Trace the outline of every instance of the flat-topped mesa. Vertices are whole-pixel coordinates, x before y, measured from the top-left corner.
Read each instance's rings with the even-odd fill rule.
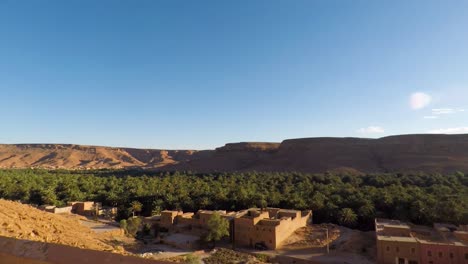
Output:
[[[468,172],[468,135],[430,135],[411,135],[391,136],[377,139],[359,138],[333,138],[329,137],[292,139],[285,140],[281,143],[250,142],[230,143],[215,150],[192,151],[188,150],[170,150],[119,148],[65,144],[34,144],[0,145],[0,168],[31,168],[29,167],[76,169],[113,169],[138,168],[162,171],[189,171],[201,173],[232,172],[287,172],[322,173],[326,172],[349,173],[410,173],[414,172],[441,173]]]
[[[346,145],[346,146],[361,145],[368,146],[373,143],[374,139],[362,138],[354,138],[350,137],[346,138],[322,137],[315,138],[310,138],[288,139],[283,141],[280,146],[280,150],[291,149],[305,149],[324,146],[329,147],[329,146]]]
[[[407,135],[396,135],[384,137],[378,139],[374,139],[374,141],[389,143],[406,144],[422,144],[447,143],[451,144],[455,143],[459,143],[468,144],[468,134],[409,134]]]
[[[265,152],[274,151],[278,149],[281,143],[254,142],[240,142],[238,143],[229,143],[222,147],[216,149],[216,151],[222,152],[223,151],[252,151]]]
[[[335,146],[339,145],[354,146],[358,145],[361,146],[371,146],[378,147],[394,145],[422,146],[425,145],[456,145],[460,144],[468,146],[468,134],[453,135],[431,134],[411,134],[409,135],[400,135],[384,137],[375,139],[371,138],[365,138],[343,137],[345,138],[329,137],[306,138],[290,139],[284,140],[281,144],[280,149],[293,148],[307,148],[319,146]]]

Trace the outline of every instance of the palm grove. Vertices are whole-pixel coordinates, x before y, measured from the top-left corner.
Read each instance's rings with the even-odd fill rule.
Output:
[[[220,174],[168,173],[154,173],[142,171],[72,171],[58,170],[52,171],[32,169],[25,170],[0,170],[0,197],[37,205],[50,204],[59,206],[64,205],[69,201],[79,201],[90,200],[100,202],[104,205],[119,206],[118,220],[126,219],[135,214],[148,215],[157,214],[163,209],[194,211],[199,209],[226,210],[239,210],[251,207],[275,207],[299,209],[313,209],[315,223],[330,222],[367,230],[372,228],[375,216],[409,221],[419,224],[431,224],[435,222],[468,223],[468,174],[458,173],[448,175],[430,174],[372,174],[359,176],[345,175],[289,173],[224,173]]]

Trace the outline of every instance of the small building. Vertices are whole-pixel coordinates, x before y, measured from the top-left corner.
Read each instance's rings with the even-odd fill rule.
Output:
[[[181,211],[163,211],[159,219],[159,225],[171,231],[181,231],[185,228],[194,229],[201,231],[206,230],[209,219],[214,213],[218,213],[222,217],[229,221],[229,227],[230,239],[236,246],[254,247],[256,243],[261,243],[270,249],[275,249],[298,228],[306,226],[311,221],[312,211],[306,211],[288,210],[276,208],[268,208],[264,210],[255,208],[236,212],[200,210],[196,213],[185,213]],[[151,221],[153,218],[146,220]]]
[[[450,224],[434,224],[433,228],[404,223],[397,220],[379,219],[375,220],[377,248],[377,264],[468,264],[468,233],[463,226],[458,227]]]
[[[178,216],[183,214],[183,212],[181,211],[175,211],[165,210],[161,212],[160,221],[160,227],[166,228],[169,229],[173,227],[176,223],[175,218]]]
[[[84,202],[69,202],[68,205],[71,206],[72,206],[72,212],[80,215],[87,216],[92,216],[96,214],[96,213],[99,209],[96,209],[96,206],[98,206],[98,208],[100,208],[100,204],[92,201],[86,201]]]
[[[72,209],[72,207],[70,206],[62,207],[58,207],[51,205],[41,205],[43,206],[39,206],[38,209],[48,212],[52,213],[57,214],[71,213]]]
[[[67,206],[63,207],[58,207],[54,208],[54,213],[59,214],[70,214],[72,210],[72,206]]]
[[[288,210],[276,208],[268,208],[266,209],[250,209],[244,212],[239,216],[234,219],[233,233],[234,239],[233,239],[236,246],[252,247],[259,243],[265,246],[269,249],[277,249],[285,239],[289,237],[293,232],[299,228],[304,227],[311,221],[312,211],[306,211]]]

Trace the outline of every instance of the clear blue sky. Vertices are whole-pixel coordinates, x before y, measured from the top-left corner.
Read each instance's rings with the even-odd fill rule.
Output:
[[[441,132],[446,133],[468,133],[468,1],[301,1],[255,0],[233,1],[117,1],[68,1],[0,0],[0,143],[66,143],[157,148],[201,149],[218,147],[227,142],[250,141],[279,141],[289,138],[327,136],[379,137],[394,134]]]

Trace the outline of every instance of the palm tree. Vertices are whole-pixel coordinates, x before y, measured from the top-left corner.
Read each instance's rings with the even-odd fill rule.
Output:
[[[133,201],[131,204],[132,211],[133,217],[135,217],[135,213],[141,212],[142,210],[142,204],[138,201]]]
[[[341,225],[349,226],[353,226],[356,222],[357,220],[357,216],[355,212],[350,208],[344,208],[340,210],[339,214],[339,218],[338,220]]]

